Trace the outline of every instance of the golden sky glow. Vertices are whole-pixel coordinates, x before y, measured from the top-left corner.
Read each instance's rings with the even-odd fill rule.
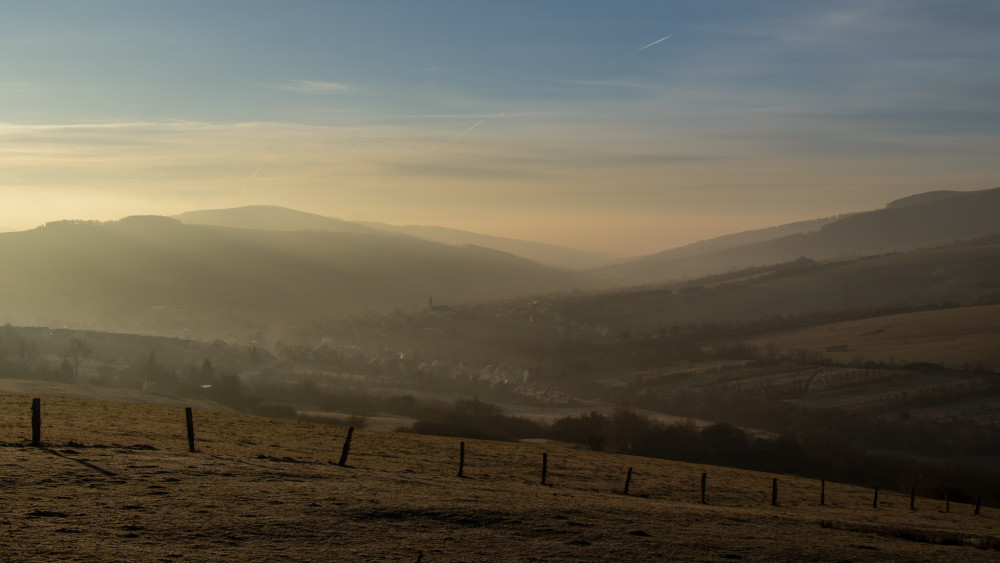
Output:
[[[730,232],[878,207],[893,199],[928,190],[995,188],[999,149],[996,68],[999,39],[987,23],[998,18],[995,4],[973,1],[971,12],[942,21],[933,2],[835,3],[790,9],[786,4],[765,2],[750,10],[722,1],[723,12],[659,2],[627,4],[617,15],[583,8],[569,17],[554,8],[515,3],[502,13],[483,7],[412,13],[403,3],[396,12],[306,2],[298,9],[255,3],[235,19],[215,7],[203,14],[184,1],[172,9],[99,1],[89,11],[67,2],[64,11],[18,7],[0,28],[0,213],[0,228],[23,229],[62,218],[94,219],[262,204],[279,205],[346,219],[443,226],[628,255],[648,253]],[[489,20],[491,34],[473,31]],[[101,13],[120,11],[110,23]]]

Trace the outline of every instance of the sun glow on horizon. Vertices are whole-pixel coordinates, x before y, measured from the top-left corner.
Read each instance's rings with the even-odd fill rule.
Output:
[[[1000,18],[994,5],[978,1],[947,22],[925,5],[784,8],[766,4],[751,12],[732,2],[728,12],[686,5],[634,3],[617,15],[583,6],[568,15],[552,6],[515,3],[502,9],[485,5],[457,12],[404,6],[374,18],[373,7],[312,5],[301,13],[276,6],[252,6],[237,18],[220,7],[164,9],[155,5],[129,5],[112,21],[69,2],[56,12],[25,5],[0,25],[1,42],[24,55],[1,63],[0,96],[0,228],[20,229],[63,218],[113,219],[132,214],[173,214],[192,210],[262,204],[283,206],[340,218],[449,227],[627,255],[647,253],[744,229],[876,208],[900,197],[936,189],[972,190],[996,186],[995,156],[1000,150],[994,78],[984,71],[1000,50],[990,22]],[[247,29],[271,29],[268,41]],[[488,21],[491,34],[472,32]],[[930,28],[942,42],[924,41]],[[373,20],[382,32],[372,42]]]

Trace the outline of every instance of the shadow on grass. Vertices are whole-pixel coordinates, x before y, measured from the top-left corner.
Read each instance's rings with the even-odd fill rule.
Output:
[[[100,467],[87,461],[87,460],[71,457],[63,453],[49,447],[44,446],[40,446],[39,449],[57,457],[73,461],[109,477],[118,477],[115,473]],[[73,450],[66,450],[70,452],[77,453]]]
[[[881,536],[938,545],[969,546],[985,550],[993,550],[1000,551],[1000,538],[989,536],[956,532],[950,532],[883,525],[868,525],[864,524],[826,521],[821,521],[820,526],[825,528],[873,534]]]

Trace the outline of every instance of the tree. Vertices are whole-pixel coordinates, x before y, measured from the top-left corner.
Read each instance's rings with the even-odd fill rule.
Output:
[[[35,356],[37,348],[35,344],[19,337],[15,342],[14,347],[14,358],[17,375],[22,376],[27,372]]]
[[[209,384],[214,376],[214,369],[212,364],[208,358],[205,358],[203,362],[201,367],[200,374],[202,378],[209,381]]]
[[[71,365],[73,374],[74,382],[79,384],[79,369],[84,360],[88,358],[93,350],[82,340],[78,338],[72,338],[69,343],[65,358]]]

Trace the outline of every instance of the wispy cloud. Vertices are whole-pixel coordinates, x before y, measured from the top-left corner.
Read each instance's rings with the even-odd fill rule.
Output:
[[[304,94],[333,94],[347,92],[356,89],[353,85],[344,83],[321,81],[299,80],[280,84],[270,84],[266,86],[274,89]]]

